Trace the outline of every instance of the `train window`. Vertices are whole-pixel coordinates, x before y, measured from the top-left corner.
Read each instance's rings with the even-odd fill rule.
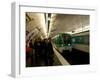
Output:
[[[83,35],[81,36],[77,36],[73,37],[72,42],[76,44],[89,44],[89,35]]]
[[[75,38],[72,38],[72,42],[75,43]]]
[[[87,36],[84,36],[84,42],[85,44],[89,44],[89,35],[85,35]]]

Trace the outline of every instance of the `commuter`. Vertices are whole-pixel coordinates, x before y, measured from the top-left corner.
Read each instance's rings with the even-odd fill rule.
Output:
[[[32,64],[33,67],[35,63],[34,60],[34,46],[32,42],[32,38],[29,43],[29,47],[32,48],[32,51],[30,56]]]
[[[44,39],[44,60],[45,66],[48,66],[49,65],[48,54],[48,40],[46,39]]]
[[[43,39],[41,42],[41,49],[40,53],[42,53],[40,55],[43,61],[44,61],[44,57],[45,51],[45,41]]]
[[[29,44],[30,48],[33,48],[33,44],[31,39]]]
[[[49,59],[49,65],[52,66],[54,61],[53,57],[54,59],[54,54],[53,47],[51,43],[51,38],[49,38],[48,41],[48,49],[49,57],[48,55]]]
[[[46,39],[45,42],[45,65],[48,66],[52,66],[54,61],[53,59],[54,53],[53,48],[51,43],[51,39]]]
[[[35,55],[35,62],[36,66],[37,66],[41,65],[39,63],[40,54],[41,48],[41,43],[40,39],[36,39],[34,43]]]
[[[32,57],[31,59],[32,55],[31,56],[32,53],[32,48],[31,48],[27,46],[26,47],[26,67],[31,67],[32,65]]]

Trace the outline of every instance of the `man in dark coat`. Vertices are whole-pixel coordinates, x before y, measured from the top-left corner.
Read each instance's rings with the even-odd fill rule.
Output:
[[[54,61],[53,59],[54,55],[54,53],[53,48],[51,43],[51,39],[46,39],[45,43],[46,41],[45,48],[45,64],[48,66],[52,66]]]
[[[33,44],[31,39],[29,44],[30,48],[33,48]]]
[[[36,66],[40,66],[40,62],[39,64],[40,59],[41,55],[40,57],[41,53],[41,42],[38,38],[34,43],[35,55],[35,60]]]

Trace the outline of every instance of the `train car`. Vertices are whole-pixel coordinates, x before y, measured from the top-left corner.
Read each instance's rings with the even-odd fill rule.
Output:
[[[70,34],[65,33],[61,33],[57,35],[53,38],[53,41],[55,45],[57,50],[62,53],[64,51],[72,51],[72,38]]]
[[[90,35],[89,37],[89,31],[85,31],[83,32],[78,33],[74,34],[73,34],[72,38],[73,48],[84,52],[89,53],[89,39]]]

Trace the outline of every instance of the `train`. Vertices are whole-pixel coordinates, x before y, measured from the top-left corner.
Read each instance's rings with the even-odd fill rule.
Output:
[[[72,39],[73,44],[73,48],[78,50],[81,51],[88,53],[90,52],[89,47],[90,41],[90,37],[89,33],[91,32],[87,31],[83,31],[85,32],[81,32],[79,33],[73,34]]]
[[[72,34],[64,33],[60,33],[53,38],[53,43],[54,43],[57,50],[62,53],[62,52],[67,51],[71,52],[73,50],[71,49],[76,49],[80,51],[82,51],[88,53],[89,53],[89,46],[90,42],[89,38],[90,36],[89,35],[89,31],[85,31],[83,32]]]
[[[57,50],[62,53],[62,52],[67,50],[68,51],[72,51],[72,36],[70,34],[64,33],[60,33],[53,38],[53,43],[54,43]]]

